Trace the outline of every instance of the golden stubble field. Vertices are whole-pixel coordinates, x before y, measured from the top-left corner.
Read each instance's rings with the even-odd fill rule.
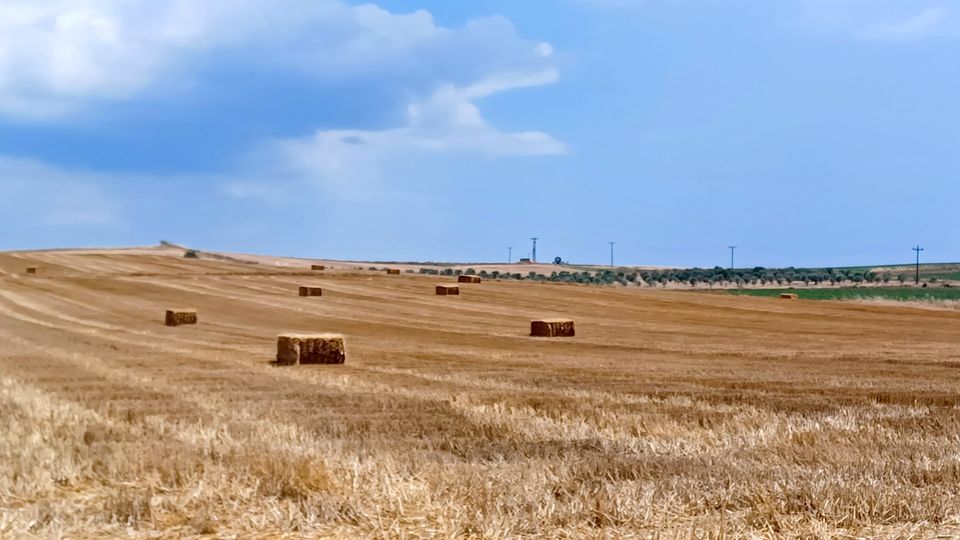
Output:
[[[0,537],[369,537],[562,538],[920,537],[960,536],[960,312],[629,289],[491,282],[463,286],[461,297],[434,297],[436,278],[338,270],[323,272],[180,258],[150,251],[0,253]],[[348,341],[347,365],[272,367],[277,334],[284,331],[345,333]],[[577,338],[548,340],[527,337],[530,318],[569,315],[577,321]],[[163,327],[163,310],[174,305],[199,309],[198,327]],[[298,298],[298,285],[322,285],[321,298]],[[28,265],[43,268],[39,276],[22,275]]]

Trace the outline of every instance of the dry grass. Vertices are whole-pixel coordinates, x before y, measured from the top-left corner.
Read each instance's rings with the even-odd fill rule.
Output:
[[[530,335],[536,337],[575,337],[575,322],[568,319],[545,319],[531,321],[531,330]]]
[[[190,309],[168,309],[165,313],[165,322],[166,326],[196,325],[198,321],[198,318],[196,310]]]
[[[35,255],[33,263],[70,265],[78,276],[40,280],[0,279],[0,537],[183,537],[187,536],[557,538],[919,538],[960,536],[960,394],[959,313],[852,303],[814,302],[633,290],[488,282],[453,304],[422,294],[427,278],[356,273],[329,277],[329,303],[289,302],[297,274],[195,275],[186,261],[159,262],[146,256]],[[276,335],[285,330],[343,332],[350,340],[350,362],[341,366],[272,367]],[[530,320],[543,311],[567,313],[577,321],[577,338],[540,341],[526,336]],[[153,316],[169,302],[196,305],[206,322],[187,333],[164,331]],[[23,260],[0,255],[0,268],[16,273]]]
[[[902,300],[890,299],[870,297],[864,298],[857,298],[852,301],[867,304],[918,308],[925,309],[951,310],[956,311],[960,310],[960,300],[940,299],[930,298],[932,299]]]
[[[435,286],[435,294],[444,296],[453,295],[459,295],[460,291],[459,286],[453,285],[444,284],[440,284]]]
[[[346,356],[344,337],[338,334],[285,334],[278,336],[276,364],[280,365],[307,364],[341,364],[345,362]]]
[[[298,289],[298,293],[300,297],[311,297],[322,296],[322,287],[306,286],[300,286]]]

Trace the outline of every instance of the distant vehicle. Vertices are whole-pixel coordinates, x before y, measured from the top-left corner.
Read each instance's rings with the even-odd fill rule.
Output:
[[[518,262],[521,264],[529,264],[531,263],[531,259],[529,258],[520,258]]]

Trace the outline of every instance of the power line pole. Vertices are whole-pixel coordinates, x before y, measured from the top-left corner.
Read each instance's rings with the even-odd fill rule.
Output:
[[[512,264],[512,253],[513,247],[511,246],[512,247],[508,247],[508,264]]]
[[[730,269],[733,270],[734,268],[734,252],[737,247],[738,246],[732,245],[727,247],[731,250]]]
[[[614,246],[616,242],[608,242],[609,246],[610,244],[610,266],[613,267],[614,265]]]
[[[920,258],[920,253],[925,250],[918,245],[914,248],[911,249],[916,252],[916,266],[915,283],[919,285]]]
[[[533,241],[532,250],[532,262],[536,262],[537,261],[536,254],[536,246],[537,240],[540,238],[536,237],[531,237],[532,243]]]

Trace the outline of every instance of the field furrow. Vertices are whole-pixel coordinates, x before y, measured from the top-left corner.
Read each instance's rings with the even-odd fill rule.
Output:
[[[460,298],[437,298],[431,287],[450,278],[350,270],[309,273],[306,268],[178,258],[160,253],[103,252],[0,254],[0,413],[7,428],[0,440],[0,537],[113,537],[256,536],[266,530],[287,537],[658,538],[759,537],[947,537],[960,533],[960,357],[958,313],[839,302],[794,302],[716,294],[505,282],[465,285]],[[276,335],[285,331],[343,333],[348,344],[346,365],[275,367]],[[562,314],[577,320],[577,337],[568,339],[529,338],[529,319]],[[201,315],[197,326],[165,327],[162,312],[168,307],[194,307]],[[324,287],[320,298],[297,297],[300,283]],[[37,277],[22,274],[28,264],[44,267]]]

